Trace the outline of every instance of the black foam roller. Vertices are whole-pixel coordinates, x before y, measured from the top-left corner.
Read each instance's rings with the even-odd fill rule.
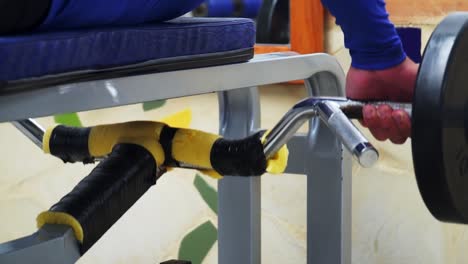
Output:
[[[61,199],[58,203],[51,207],[50,212],[63,212],[72,215],[81,225],[83,229],[84,237],[81,249],[83,255],[151,186],[155,184],[157,179],[156,172],[156,163],[152,155],[144,148],[140,146],[131,144],[120,144],[115,147],[109,157],[103,161],[68,194]]]

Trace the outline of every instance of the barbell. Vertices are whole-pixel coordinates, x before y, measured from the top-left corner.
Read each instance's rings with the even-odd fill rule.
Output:
[[[433,216],[440,221],[456,223],[468,224],[468,76],[468,12],[457,12],[448,15],[436,28],[430,38],[424,52],[422,61],[419,68],[413,100],[412,104],[401,104],[390,102],[375,102],[371,104],[388,104],[395,109],[402,109],[410,113],[412,126],[411,137],[413,164],[418,187],[425,204]],[[297,116],[319,116],[363,166],[368,167],[377,162],[378,154],[375,148],[365,139],[348,118],[359,118],[362,113],[362,107],[367,103],[339,98],[326,98],[316,97],[306,99],[295,105],[279,124],[297,121]],[[285,126],[277,125],[267,137],[265,152],[267,156],[277,151],[278,141],[285,139],[282,132]]]

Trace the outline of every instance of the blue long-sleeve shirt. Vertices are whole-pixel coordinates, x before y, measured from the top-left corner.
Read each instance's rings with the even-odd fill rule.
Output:
[[[52,0],[48,15],[40,27],[43,29],[78,28],[83,27],[105,25],[133,25],[151,21],[164,21],[172,19],[182,15],[196,8],[204,0]]]
[[[323,5],[336,17],[336,22],[342,29],[345,39],[345,46],[350,50],[350,54],[352,58],[352,66],[362,69],[369,70],[377,70],[389,68],[400,64],[406,57],[401,41],[394,26],[390,21],[385,6],[384,0],[322,0]]]

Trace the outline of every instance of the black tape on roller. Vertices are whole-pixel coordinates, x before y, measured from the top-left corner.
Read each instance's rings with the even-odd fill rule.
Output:
[[[165,158],[164,166],[173,167],[179,167],[179,161],[175,160],[172,154],[172,142],[175,135],[178,129],[179,128],[173,128],[168,126],[164,126],[161,132],[159,141],[164,150]]]
[[[56,126],[53,130],[50,137],[49,143],[49,147],[51,154],[61,159],[65,162],[71,162],[69,163],[77,162],[90,163],[94,162],[94,158],[89,154],[88,141],[91,128],[81,128],[61,126]]]
[[[265,173],[267,165],[267,161],[264,152],[263,145],[261,142],[261,138],[264,132],[260,132],[244,139],[236,140],[218,139],[214,144],[211,151],[210,158],[213,167],[220,175],[241,176],[259,176]]]
[[[156,172],[156,163],[152,155],[144,148],[140,146],[131,144],[120,144],[115,147],[109,157],[101,163],[67,195],[61,199],[58,203],[51,207],[50,212],[61,212],[66,213],[72,216],[81,224],[84,236],[81,251],[83,254],[126,212],[151,186],[155,184],[157,179]]]

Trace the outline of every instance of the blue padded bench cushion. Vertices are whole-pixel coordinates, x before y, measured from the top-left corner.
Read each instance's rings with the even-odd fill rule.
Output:
[[[190,18],[184,17],[162,23],[147,24],[131,27],[124,27],[89,29],[76,31],[42,32],[25,35],[0,37],[0,88],[16,81],[32,80],[49,76],[68,74],[72,72],[88,72],[107,70],[114,68],[120,69],[132,65],[146,65],[159,61],[174,58],[188,58],[203,55],[228,53],[235,51],[249,51],[249,57],[244,56],[243,61],[250,59],[253,55],[253,48],[255,41],[255,27],[252,20],[239,18],[225,18],[221,19],[205,18]]]

